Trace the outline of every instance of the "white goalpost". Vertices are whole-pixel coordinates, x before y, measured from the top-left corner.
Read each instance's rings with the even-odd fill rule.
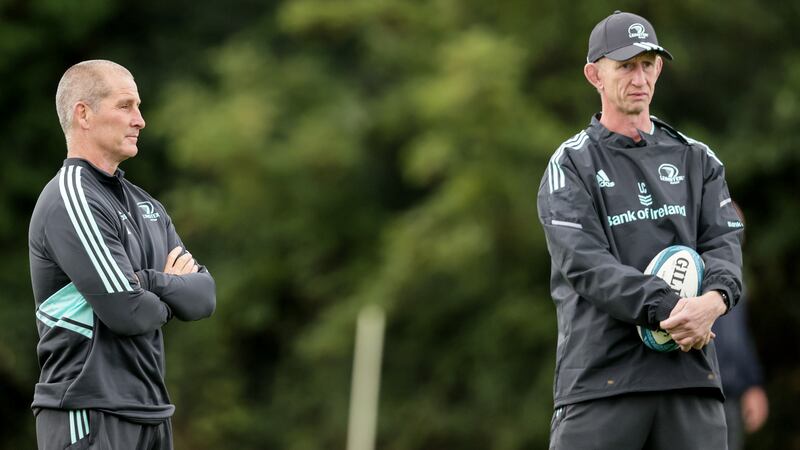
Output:
[[[383,309],[376,305],[366,305],[359,313],[357,322],[353,369],[352,373],[347,450],[374,450],[378,410],[385,317]]]

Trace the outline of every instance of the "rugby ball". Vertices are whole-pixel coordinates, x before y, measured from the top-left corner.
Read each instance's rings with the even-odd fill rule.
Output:
[[[667,282],[671,288],[683,298],[696,296],[700,293],[704,270],[704,262],[696,251],[688,247],[680,245],[674,245],[663,250],[656,255],[644,271],[645,274],[655,275]],[[645,327],[637,326],[638,335],[648,348],[661,352],[675,351],[679,346],[664,329],[652,330]]]

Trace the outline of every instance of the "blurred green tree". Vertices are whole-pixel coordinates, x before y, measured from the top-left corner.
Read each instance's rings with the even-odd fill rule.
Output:
[[[79,16],[56,1],[0,2],[0,98],[5,106],[0,127],[8,148],[0,179],[0,237],[8,251],[3,261],[0,342],[0,417],[20,432],[0,437],[0,448],[32,448],[32,421],[26,409],[36,372],[34,327],[26,265],[25,228],[38,192],[55,171],[64,149],[51,101],[59,75],[73,62],[98,56],[119,61],[136,74],[147,120],[139,157],[123,165],[132,179],[163,199],[186,243],[217,277],[219,306],[212,321],[167,325],[168,381],[176,405],[176,448],[271,448],[303,450],[344,447],[355,316],[364,303],[380,303],[388,312],[378,447],[392,450],[544,448],[549,430],[556,319],[549,295],[549,260],[536,214],[535,195],[547,160],[561,141],[583,128],[600,103],[581,74],[589,31],[596,22],[618,7],[649,17],[676,59],[665,66],[652,111],[668,122],[710,145],[726,164],[731,191],[748,214],[747,273],[757,334],[773,396],[771,420],[751,448],[797,448],[800,444],[792,431],[793,403],[800,399],[798,349],[785,344],[799,341],[800,305],[784,300],[796,285],[794,257],[800,244],[796,172],[800,159],[792,128],[800,118],[800,56],[793,31],[800,9],[788,3],[733,0],[724,7],[688,0],[667,3],[520,1],[323,0],[206,2],[89,2]]]

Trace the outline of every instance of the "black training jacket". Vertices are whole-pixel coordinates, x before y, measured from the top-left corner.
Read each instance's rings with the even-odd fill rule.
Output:
[[[83,159],[69,158],[54,178],[46,185],[35,206],[29,229],[29,256],[39,338],[37,351],[41,374],[34,393],[33,408],[80,409],[97,409],[144,423],[155,423],[171,416],[174,410],[164,383],[164,347],[161,327],[173,316],[181,320],[196,320],[211,316],[216,304],[214,280],[204,267],[197,273],[178,276],[162,273],[168,252],[175,247],[183,245],[164,207],[143,190],[126,180],[121,170],[110,176]]]
[[[558,335],[554,390],[555,407],[624,393],[699,388],[722,395],[714,343],[699,351],[660,353],[647,348],[638,337],[635,325],[657,329],[660,321],[667,318],[679,298],[663,279],[642,273],[653,257],[666,247],[679,244],[696,249],[706,264],[702,293],[717,289],[726,292],[733,306],[738,301],[742,287],[740,238],[744,228],[731,202],[722,163],[706,145],[686,137],[653,116],[654,127],[650,134],[642,132],[640,143],[610,131],[600,124],[598,113],[587,128],[562,144],[551,158],[538,191],[538,210],[551,258],[551,294],[557,309]]]

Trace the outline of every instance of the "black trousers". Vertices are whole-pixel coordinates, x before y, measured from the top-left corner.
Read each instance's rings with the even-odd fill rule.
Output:
[[[551,423],[550,450],[727,450],[727,433],[723,403],[717,398],[688,391],[667,391],[663,392],[628,394],[567,405],[556,409]]]
[[[742,450],[744,447],[744,426],[742,416],[741,405],[740,398],[734,398],[731,396],[727,396],[724,406],[728,428],[728,450]]]
[[[40,409],[36,415],[36,431],[39,450],[173,450],[171,424],[169,420],[156,425],[149,425],[131,422],[110,414],[95,410],[70,410]]]

